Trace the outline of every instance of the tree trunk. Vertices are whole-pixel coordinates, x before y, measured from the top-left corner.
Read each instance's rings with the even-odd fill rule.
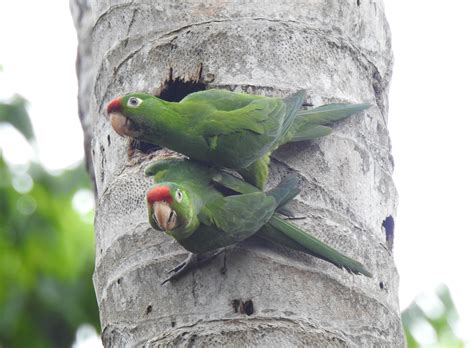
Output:
[[[404,341],[398,305],[398,277],[391,251],[397,194],[391,176],[393,168],[387,124],[387,96],[392,64],[390,35],[381,0],[222,1],[126,0],[104,1],[91,0],[91,9],[87,9],[88,0],[70,0],[80,35],[79,62],[91,62],[89,71],[79,69],[80,104],[84,105],[82,119],[86,135],[92,137],[91,156],[97,189],[96,234],[97,252],[94,280],[103,331],[102,338],[105,346],[146,345],[316,346],[404,346]],[[228,89],[280,97],[301,88],[308,91],[307,103],[315,106],[331,102],[369,102],[375,106],[336,125],[334,133],[320,140],[284,146],[275,153],[272,160],[270,185],[287,172],[294,171],[300,176],[302,192],[292,208],[307,218],[295,222],[342,252],[364,263],[375,276],[371,279],[350,274],[318,259],[253,240],[244,243],[176,282],[160,286],[167,270],[184,259],[186,252],[169,237],[152,229],[147,222],[144,195],[151,182],[143,174],[143,166],[163,155],[163,151],[141,144],[135,144],[116,135],[105,117],[105,106],[113,97],[133,91],[159,92],[163,97],[178,99],[188,92],[203,87]]]

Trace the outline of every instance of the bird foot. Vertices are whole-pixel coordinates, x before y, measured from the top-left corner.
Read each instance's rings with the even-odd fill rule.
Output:
[[[167,273],[171,275],[160,284],[163,285],[169,281],[176,280],[181,277],[192,269],[209,261],[210,261],[223,252],[226,248],[222,248],[217,250],[205,253],[199,254],[189,253],[186,259],[175,267],[168,271]]]
[[[286,217],[291,217],[295,216],[295,214],[293,210],[285,206],[284,206],[277,209],[277,212],[285,216]]]
[[[307,217],[303,215],[298,215],[291,209],[285,206],[278,209],[278,213],[282,214],[283,215],[285,220],[297,220],[304,219]]]
[[[287,220],[291,220],[289,221],[296,220],[303,220],[307,218],[307,216],[303,215],[297,215],[299,216],[294,216],[288,217],[288,216],[283,219]]]

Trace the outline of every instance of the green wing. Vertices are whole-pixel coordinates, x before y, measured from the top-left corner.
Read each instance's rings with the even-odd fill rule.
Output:
[[[263,123],[269,119],[269,115],[276,110],[280,106],[271,99],[259,99],[254,101],[242,108],[229,111],[221,110],[216,110],[206,115],[196,126],[194,131],[206,137],[210,137],[220,135],[226,135],[241,131],[251,131],[257,134],[263,134],[266,129]]]
[[[245,180],[263,190],[268,178],[270,157],[271,151],[277,148],[288,132],[291,128],[297,113],[303,102],[306,94],[303,89],[281,100],[271,98],[259,99],[258,102],[263,107],[257,111],[263,116],[263,122],[259,124],[262,130],[261,134],[265,133],[265,137],[268,145],[263,147],[264,151],[258,151],[256,154],[252,148],[258,148],[260,144],[255,144],[248,142],[249,138],[244,135],[241,139],[232,140],[248,145],[249,149],[245,149],[245,145],[240,145],[240,152],[253,153],[256,155],[248,166],[237,169]],[[218,141],[216,131],[223,128],[223,124],[217,123],[214,125],[220,128],[213,128],[206,124],[208,135],[214,134],[208,132],[214,132],[215,136],[213,140],[216,145]],[[244,119],[249,119],[247,113],[240,116],[239,124]],[[234,128],[237,132],[243,130],[243,128]],[[209,147],[213,148],[212,140]],[[267,127],[266,121],[272,127]],[[229,147],[232,144],[222,144]],[[282,126],[275,126],[280,123]]]
[[[200,222],[208,226],[213,226],[225,232],[227,236],[235,242],[248,238],[260,229],[272,216],[276,207],[275,200],[262,192],[255,192],[253,193],[223,197],[214,200],[210,202],[203,208],[198,216]]]
[[[203,91],[195,92],[188,95],[180,101],[180,104],[189,104],[196,105],[193,103],[205,103],[213,106],[217,110],[226,111],[230,111],[243,108],[253,101],[266,98],[266,97],[242,93],[238,93],[225,90],[212,89]]]
[[[281,113],[286,112],[282,121],[282,128],[273,136],[283,135],[287,133],[294,121],[297,113],[303,102],[306,94],[304,90],[299,91],[283,99],[274,98],[237,93],[221,90],[209,90],[190,94],[179,103],[181,107],[185,105],[185,110],[198,110],[200,106],[205,105],[215,111],[205,116],[197,126],[196,131],[206,136],[220,135],[232,133],[239,130],[250,130],[261,135],[266,130],[262,122],[272,119],[280,120],[282,117]]]
[[[221,196],[211,200],[203,207],[198,215],[200,225],[198,229],[188,237],[179,241],[182,246],[193,253],[201,253],[213,250],[234,244],[250,237],[256,233],[271,217],[274,212],[276,204],[274,199],[257,190],[256,192],[240,195],[223,197]]]
[[[278,209],[282,207],[292,200],[300,192],[298,188],[298,179],[296,175],[288,175],[274,188],[265,193],[274,198]],[[215,175],[212,179],[214,182],[235,192],[243,194],[261,191],[256,187],[226,172],[221,171]]]
[[[360,273],[370,277],[372,276],[363,264],[344,255],[328,245],[322,242],[293,224],[275,215],[273,215],[267,224],[264,225],[257,233],[258,236],[284,246],[301,251],[329,262],[339,267],[344,268],[354,273]],[[291,175],[286,178],[274,189],[266,193],[272,195],[281,207],[291,200],[298,192],[296,188],[297,182],[296,176]],[[226,172],[220,172],[213,177],[213,181],[234,191],[243,193],[259,191],[256,187],[245,182]]]
[[[206,205],[197,216],[201,223],[197,230],[187,238],[179,241],[180,244],[188,250],[194,253],[201,253],[213,250],[234,244],[250,237],[256,233],[271,217],[274,212],[275,204],[274,200],[261,192],[253,193],[216,199]]]
[[[207,137],[229,134],[244,130],[253,132],[258,134],[262,134],[267,130],[263,123],[272,117],[272,113],[278,112],[283,108],[283,103],[279,99],[232,92],[224,90],[208,90],[190,94],[179,103],[178,110],[193,115],[197,114],[193,132],[201,134]],[[205,117],[201,116],[205,113]]]
[[[211,145],[218,142],[214,137],[248,131],[268,137],[264,142],[269,142],[268,147],[269,152],[287,134],[295,120],[297,112],[300,108],[305,98],[305,91],[301,90],[283,99],[242,94],[219,90],[211,90],[191,94],[182,100],[179,107],[180,111],[189,114],[197,115],[193,131],[206,137]],[[240,140],[245,141],[245,136]],[[206,117],[201,116],[204,112]]]

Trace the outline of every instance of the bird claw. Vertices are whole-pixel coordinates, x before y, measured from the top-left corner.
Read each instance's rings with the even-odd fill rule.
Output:
[[[176,279],[191,269],[196,261],[195,259],[199,256],[197,254],[189,253],[186,259],[175,267],[171,269],[166,273],[168,274],[172,274],[162,282],[161,285],[163,285],[168,282]]]
[[[303,220],[307,218],[307,216],[301,215],[298,216],[286,217],[283,219],[291,221],[298,220]]]
[[[286,217],[291,217],[295,216],[295,215],[294,211],[289,208],[285,206],[283,206],[279,208],[278,207],[277,212],[285,216]]]
[[[196,254],[190,253],[184,261],[180,263],[175,267],[168,271],[167,274],[172,274],[168,277],[160,284],[163,285],[170,281],[178,279],[192,269],[213,259],[220,254],[226,249],[222,248],[208,253]]]
[[[168,274],[175,272],[181,271],[179,270],[186,266],[186,264],[189,258],[189,255],[186,260],[182,262],[175,267],[169,270],[167,273]],[[191,253],[190,255],[192,255]]]
[[[285,220],[295,220],[306,219],[306,216],[302,215],[298,215],[291,209],[285,206],[283,206],[277,210],[278,212],[279,213],[283,215]]]

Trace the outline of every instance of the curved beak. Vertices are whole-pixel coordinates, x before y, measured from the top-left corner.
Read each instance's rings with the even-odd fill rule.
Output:
[[[128,124],[129,122],[127,118],[120,113],[116,112],[114,112],[110,114],[109,119],[112,127],[116,133],[123,137],[127,135],[128,133]]]
[[[177,219],[177,215],[175,211],[171,209],[168,203],[161,201],[163,202],[155,202],[153,205],[153,212],[155,220],[160,228],[164,231],[168,232],[172,230],[176,227]]]
[[[121,107],[122,98],[118,97],[109,102],[107,106],[107,113],[109,117],[109,120],[115,132],[122,136],[122,137],[127,135],[127,131],[128,121],[126,117],[122,115],[122,105]]]

